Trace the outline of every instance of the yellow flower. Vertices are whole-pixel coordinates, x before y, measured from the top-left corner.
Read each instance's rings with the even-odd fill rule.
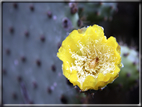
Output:
[[[121,64],[120,47],[116,41],[117,40],[113,37],[106,39],[106,36],[104,36],[103,28],[97,25],[93,25],[86,28],[79,29],[77,30],[73,30],[66,39],[62,42],[62,45],[58,51],[57,55],[59,59],[63,61],[63,63],[62,67],[64,76],[69,79],[69,81],[75,86],[77,84],[82,91],[87,91],[88,89],[92,89],[97,90],[104,87],[109,83],[113,82],[118,76],[120,71]]]

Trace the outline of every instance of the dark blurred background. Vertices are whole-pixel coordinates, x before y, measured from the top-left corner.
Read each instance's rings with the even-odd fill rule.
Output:
[[[131,3],[127,2],[128,3],[118,3],[117,8],[118,6],[118,12],[115,14],[114,15],[112,22],[110,24],[111,28],[110,28],[108,36],[109,35],[113,35],[113,34],[117,36],[117,37],[119,36],[129,45],[136,45],[138,51],[139,49],[139,22],[139,3],[134,3],[136,2]],[[135,41],[134,42],[134,43],[131,42]]]

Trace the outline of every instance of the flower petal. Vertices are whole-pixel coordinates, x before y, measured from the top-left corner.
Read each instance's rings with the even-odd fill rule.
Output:
[[[85,91],[89,89],[93,89],[95,82],[95,78],[93,77],[94,76],[88,75],[83,83],[82,88],[80,88],[84,91]]]

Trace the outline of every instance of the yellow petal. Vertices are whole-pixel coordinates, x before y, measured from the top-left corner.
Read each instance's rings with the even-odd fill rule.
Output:
[[[111,48],[115,50],[117,48],[118,44],[119,43],[117,43],[115,38],[111,36],[111,37],[108,38],[107,45],[113,47]]]
[[[71,83],[73,83],[74,86],[77,85],[80,87],[80,83],[78,82],[77,71],[73,70],[70,75],[69,79]]]
[[[69,67],[67,64],[67,63],[63,63],[62,67],[63,73],[63,75],[67,78],[71,77],[70,76],[70,72]]]
[[[94,77],[89,75],[89,76],[86,77],[85,81],[84,81],[81,89],[84,91],[88,90],[89,89],[93,89],[93,88],[95,84],[95,78]]]

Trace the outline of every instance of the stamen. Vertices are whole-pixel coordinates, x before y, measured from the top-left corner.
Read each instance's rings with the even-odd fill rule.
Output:
[[[89,66],[91,69],[95,69],[96,65],[97,66],[99,62],[99,58],[97,56],[96,58],[92,59],[89,64]]]

